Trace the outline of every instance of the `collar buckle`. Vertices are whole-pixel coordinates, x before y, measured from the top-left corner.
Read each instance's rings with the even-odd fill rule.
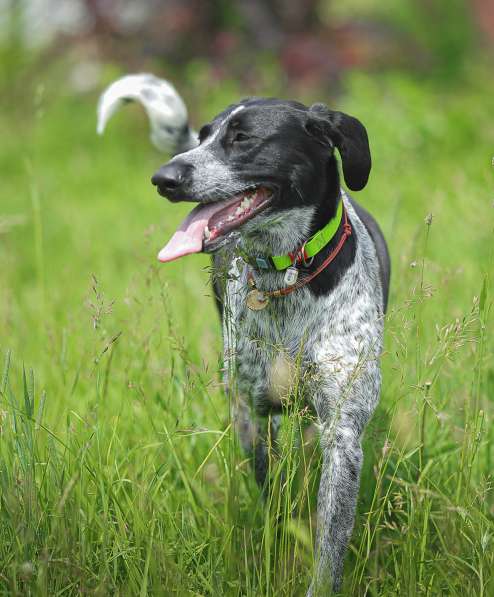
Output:
[[[292,253],[288,253],[293,265],[297,264],[307,268],[311,266],[314,260],[314,255],[310,258],[307,256],[305,247],[308,241],[305,241],[301,247],[296,251]]]
[[[309,259],[306,253],[306,248],[307,240],[302,246],[299,252],[300,258],[300,263],[306,268],[311,266],[314,260],[314,255],[311,257]]]

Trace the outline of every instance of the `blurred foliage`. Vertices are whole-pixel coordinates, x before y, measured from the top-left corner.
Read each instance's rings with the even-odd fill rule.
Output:
[[[410,64],[414,64],[424,71],[429,71],[435,76],[439,74],[445,77],[450,77],[458,74],[467,66],[469,61],[474,59],[481,46],[481,38],[473,17],[473,4],[467,0],[452,0],[446,3],[441,0],[384,0],[380,2],[373,0],[350,0],[344,3],[332,2],[321,2],[322,15],[330,22],[336,19],[342,23],[356,17],[380,22],[396,32],[400,38],[404,37],[414,41],[417,56],[409,56]]]
[[[4,6],[0,60],[6,89],[20,71],[26,71],[28,79],[49,63],[72,56],[75,61],[114,62],[126,65],[129,70],[141,70],[153,64],[172,71],[175,81],[190,62],[205,60],[211,65],[211,76],[217,83],[234,77],[247,87],[255,86],[265,61],[279,65],[278,74],[281,84],[297,90],[304,87],[333,89],[347,70],[405,70],[447,81],[460,77],[478,61],[492,60],[494,41],[480,31],[479,24],[494,17],[484,6],[487,0],[451,0],[446,4],[441,0],[383,0],[350,0],[342,4],[329,0],[253,0],[249,2],[217,0],[208,3],[192,0],[158,2],[147,0],[140,4],[141,19],[132,27],[121,9],[132,4],[121,0],[71,0],[80,4],[90,17],[75,33],[57,32],[54,19],[52,41],[33,64],[30,52],[29,28],[50,27],[49,13],[43,23],[29,23],[33,13],[26,2],[11,2]]]

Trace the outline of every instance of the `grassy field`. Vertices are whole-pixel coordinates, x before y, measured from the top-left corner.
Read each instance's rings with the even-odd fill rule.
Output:
[[[95,137],[95,95],[77,95],[66,90],[64,73],[56,72],[11,100],[0,115],[0,349],[3,363],[0,373],[0,590],[3,595],[168,595],[303,596],[311,575],[318,451],[298,412],[286,420],[273,469],[274,486],[265,508],[233,433],[220,379],[221,345],[219,326],[208,284],[208,258],[196,255],[163,266],[154,258],[188,208],[159,200],[148,180],[163,159],[148,144],[146,119],[137,108],[128,108],[112,122],[104,139]],[[494,123],[492,116],[493,79],[486,69],[447,89],[405,75],[353,75],[334,104],[361,119],[368,127],[374,164],[369,186],[356,197],[378,217],[389,243],[393,262],[392,293],[386,327],[382,400],[365,437],[365,460],[357,519],[346,566],[344,594],[378,596],[494,595],[494,368],[492,326]],[[215,90],[196,72],[184,90],[196,125],[245,93],[233,83]],[[192,101],[195,86],[207,99]],[[277,93],[267,86],[259,94]],[[326,98],[307,95],[306,102]]]

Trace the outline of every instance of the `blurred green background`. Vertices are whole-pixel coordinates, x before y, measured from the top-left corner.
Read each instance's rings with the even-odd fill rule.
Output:
[[[281,96],[310,103],[319,100],[358,117],[368,129],[374,163],[368,186],[355,197],[378,218],[390,246],[393,268],[390,309],[387,321],[382,402],[367,433],[359,512],[347,564],[344,595],[494,595],[494,503],[492,493],[494,366],[492,332],[494,122],[493,99],[494,7],[489,0],[352,1],[310,0],[234,1],[0,0],[0,351],[5,363],[0,381],[0,587],[3,594],[303,595],[311,573],[315,473],[291,493],[284,488],[265,510],[230,428],[228,405],[220,383],[221,335],[209,287],[208,257],[191,256],[172,264],[158,265],[156,254],[188,210],[158,198],[148,179],[167,158],[150,147],[146,117],[137,106],[126,107],[110,124],[103,138],[95,136],[95,102],[105,86],[123,73],[148,71],[172,81],[184,98],[194,127],[245,95]],[[294,466],[301,457],[282,447],[281,466]]]

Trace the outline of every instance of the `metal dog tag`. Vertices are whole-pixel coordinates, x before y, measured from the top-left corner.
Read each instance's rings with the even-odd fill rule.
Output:
[[[286,271],[284,278],[284,282],[287,286],[291,286],[295,284],[298,278],[298,269],[294,267],[289,267]]]
[[[264,309],[268,305],[269,299],[265,297],[264,293],[254,288],[247,293],[246,299],[246,303],[248,308],[255,311]]]

